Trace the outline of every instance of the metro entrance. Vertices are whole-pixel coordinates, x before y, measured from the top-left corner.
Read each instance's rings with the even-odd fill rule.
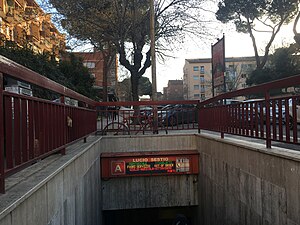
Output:
[[[117,210],[103,211],[103,225],[176,225],[184,225],[186,224],[175,221],[177,216],[183,216],[187,218],[187,225],[192,225],[197,224],[197,207],[184,207],[162,208],[141,209],[121,210]]]

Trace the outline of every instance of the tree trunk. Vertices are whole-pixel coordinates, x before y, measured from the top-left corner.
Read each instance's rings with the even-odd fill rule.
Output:
[[[294,37],[295,42],[299,45],[300,45],[300,34],[297,30],[297,26],[300,18],[300,13],[299,11],[294,22],[293,28],[293,32],[295,36]]]
[[[138,85],[139,79],[138,72],[134,71],[131,71],[131,88],[132,100],[135,101],[139,101],[138,90]]]
[[[132,71],[131,72],[131,84],[132,100],[135,101],[139,101],[138,90],[138,85],[139,79],[138,72]],[[140,110],[138,105],[134,105],[136,106],[133,106],[134,112],[134,118],[132,122],[135,124],[140,124],[140,119],[138,115],[140,115]]]
[[[108,73],[109,69],[108,71],[108,62],[105,56],[103,54],[103,98],[103,102],[107,102],[108,100]]]

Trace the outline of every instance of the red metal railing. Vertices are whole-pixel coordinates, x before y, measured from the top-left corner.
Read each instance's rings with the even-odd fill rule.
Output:
[[[223,138],[225,133],[230,134],[266,140],[267,149],[271,147],[271,141],[281,142],[295,144],[299,144],[299,134],[296,125],[300,123],[300,96],[297,92],[297,85],[300,85],[300,75],[288,78],[232,92],[221,95],[203,102],[199,103],[199,129],[220,132]],[[226,105],[224,100],[238,97],[245,98],[251,96],[263,96],[261,100],[246,101],[236,104]],[[295,90],[287,93],[287,89]]]
[[[225,134],[230,134],[266,140],[266,147],[271,148],[271,141],[300,144],[297,126],[300,121],[300,95],[295,91],[292,96],[277,90],[290,87],[300,86],[300,75],[277,81],[224,94],[203,102],[195,101],[164,101],[154,102],[150,101],[138,102],[108,102],[98,103],[48,79],[37,74],[30,70],[0,56],[0,186],[0,192],[5,192],[5,177],[40,159],[56,152],[64,154],[67,145],[96,131],[100,132],[112,130],[121,130],[127,134],[167,132],[171,130],[188,130],[192,129],[216,131],[221,133],[223,139]],[[22,81],[45,88],[60,95],[63,103],[65,96],[78,100],[83,107],[76,107],[37,98],[10,93],[3,90],[3,76],[9,76]],[[225,104],[225,99],[240,98],[249,98],[249,96],[263,96],[262,99],[234,104]],[[281,94],[273,95],[274,91]]]
[[[94,101],[73,91],[7,59],[0,57],[0,106],[1,104],[0,116],[0,193],[5,193],[5,178],[15,172],[35,162],[36,161],[56,152],[60,152],[65,155],[65,149],[67,145],[81,138],[85,139],[87,135],[96,132],[96,122],[97,116]],[[3,78],[6,76],[45,88],[61,96],[61,103],[56,103],[48,100],[11,93],[3,90]],[[64,104],[64,100],[65,96],[78,100],[80,104],[87,107],[77,107]]]
[[[105,102],[97,103],[98,121],[98,132],[101,134],[106,134],[107,127],[114,132],[113,133],[118,134],[118,128],[122,134],[135,134],[156,133],[160,131],[167,133],[171,130],[185,130],[198,129],[198,111],[197,107],[198,101],[143,101],[139,102]]]

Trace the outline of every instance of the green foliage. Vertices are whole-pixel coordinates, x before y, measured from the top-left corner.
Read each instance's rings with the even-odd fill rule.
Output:
[[[248,85],[253,85],[260,84],[292,76],[296,75],[300,73],[300,58],[296,53],[294,48],[290,47],[288,48],[282,48],[276,49],[276,50],[273,55],[270,56],[270,58],[269,63],[267,67],[263,69],[257,69],[251,73],[250,77],[246,80]]]
[[[145,77],[141,77],[139,81],[139,89],[138,91],[139,95],[150,95],[151,97],[152,93],[152,85],[149,79],[150,78]]]
[[[139,84],[138,93],[139,96],[144,95],[152,95],[152,85],[149,79],[150,78],[145,77],[141,77],[139,80]],[[119,83],[119,88],[122,93],[130,93],[131,85],[131,83],[130,78],[126,78],[126,79]],[[128,101],[133,100],[129,97],[127,97],[127,99]]]
[[[298,8],[298,0],[278,0],[274,1],[264,0],[221,0],[218,5],[218,10],[216,13],[216,17],[220,22],[226,23],[233,22],[235,25],[237,31],[243,33],[248,33],[252,41],[255,54],[256,62],[258,69],[263,69],[268,60],[269,52],[271,46],[276,36],[280,30],[283,24],[289,23],[295,16],[297,12]],[[266,35],[265,40],[264,54],[261,58],[258,50],[257,41],[255,37],[255,32],[264,32],[271,35]]]
[[[30,69],[46,77],[71,89],[90,98],[97,99],[95,90],[93,88],[94,80],[91,76],[86,67],[83,66],[82,61],[74,57],[76,56],[71,56],[69,61],[62,61],[58,64],[51,55],[47,54],[35,54],[31,49],[27,48],[21,48],[17,46],[11,42],[6,42],[4,46],[0,46],[0,54]],[[40,87],[34,87],[34,96],[40,97],[51,100],[57,97],[55,94],[45,90]]]
[[[77,57],[73,54],[70,54],[69,60],[62,61],[60,62],[58,67],[59,71],[63,74],[68,81],[68,82],[72,87],[73,90],[86,96],[91,98],[96,99],[96,93],[95,89],[92,88],[95,81],[95,80],[91,75],[87,67],[83,66],[83,63],[81,59]]]
[[[148,0],[48,0],[63,18],[61,24],[68,33],[74,37],[81,40],[89,40],[95,47],[104,46],[108,41],[116,49],[119,54],[119,62],[130,72],[131,78],[132,97],[134,101],[138,101],[138,87],[139,81],[146,71],[151,65],[150,48],[149,44],[150,40],[150,9]],[[202,0],[166,0],[162,1],[156,1],[155,13],[156,25],[155,23],[156,46],[159,46],[161,50],[171,49],[170,45],[181,38],[184,32],[188,32],[191,34],[196,34],[205,33],[203,27],[199,25],[202,22],[200,18],[200,4]],[[199,30],[195,29],[199,26]],[[80,19],[77,18],[80,14]]]
[[[247,33],[249,32],[249,27],[254,27],[254,20],[262,20],[265,18],[269,18],[271,22],[276,23],[280,22],[284,17],[284,22],[289,22],[295,15],[294,13],[297,9],[297,4],[298,0],[280,0],[276,1],[260,0],[251,0],[253,1],[245,0],[234,0],[236,1],[228,0],[222,0],[218,5],[218,10],[216,14],[217,19],[224,23],[232,21],[236,26],[237,31]]]

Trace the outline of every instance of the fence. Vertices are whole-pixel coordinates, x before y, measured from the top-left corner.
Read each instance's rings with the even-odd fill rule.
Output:
[[[96,119],[95,102],[92,100],[79,94],[36,73],[5,58],[0,56],[0,107],[1,105],[0,117],[0,192],[5,193],[5,178],[40,159],[44,158],[51,154],[58,152],[65,154],[65,149],[67,145],[96,131]],[[8,77],[47,89],[58,94],[62,103],[58,103],[51,101],[33,97],[12,93],[4,90],[3,78]],[[77,100],[86,107],[77,107],[64,104],[64,99],[66,96]]]
[[[98,103],[73,91],[5,58],[0,56],[0,192],[5,193],[5,177],[51,154],[58,152],[65,154],[65,149],[67,145],[96,131],[103,135],[108,134],[129,134],[166,132],[176,130],[206,130],[220,132],[222,139],[225,134],[230,134],[266,140],[266,146],[270,149],[272,141],[296,144],[300,144],[297,126],[300,121],[300,96],[297,88],[300,84],[300,75],[220,95],[203,102],[195,101],[123,102],[102,102]],[[3,77],[10,77],[34,85],[45,88],[60,95],[60,103],[4,91]],[[65,96],[78,100],[81,107],[70,106],[65,104]],[[244,101],[230,105],[228,99],[246,99],[255,97],[260,99]]]
[[[162,132],[163,133],[168,133],[168,131],[198,129],[198,112],[197,108],[198,100],[194,101],[152,101],[130,102],[101,102],[97,103],[98,121],[98,133],[105,135],[109,134],[113,135],[122,134],[145,134]]]
[[[299,144],[299,135],[297,126],[300,122],[300,96],[297,90],[300,83],[300,75],[292,77],[240,90],[220,95],[214,98],[199,103],[199,129],[221,132],[221,137],[224,138],[224,134],[230,134],[266,140],[266,147],[271,148],[271,141],[281,142],[293,144]],[[226,99],[239,98],[251,98],[255,97],[261,99],[254,99],[234,104],[226,105]]]
[[[270,149],[272,141],[294,144],[300,144],[297,126],[300,122],[300,96],[298,92],[300,84],[300,75],[292,77],[223,94],[202,102],[196,101],[178,101],[140,102],[123,102],[97,103],[98,119],[98,132],[104,135],[109,133],[114,135],[121,134],[154,133],[158,131],[166,132],[176,130],[187,130],[192,129],[205,130],[219,132],[224,139],[224,134],[229,134],[266,140],[266,147]],[[156,113],[157,125],[155,126],[153,119]]]

